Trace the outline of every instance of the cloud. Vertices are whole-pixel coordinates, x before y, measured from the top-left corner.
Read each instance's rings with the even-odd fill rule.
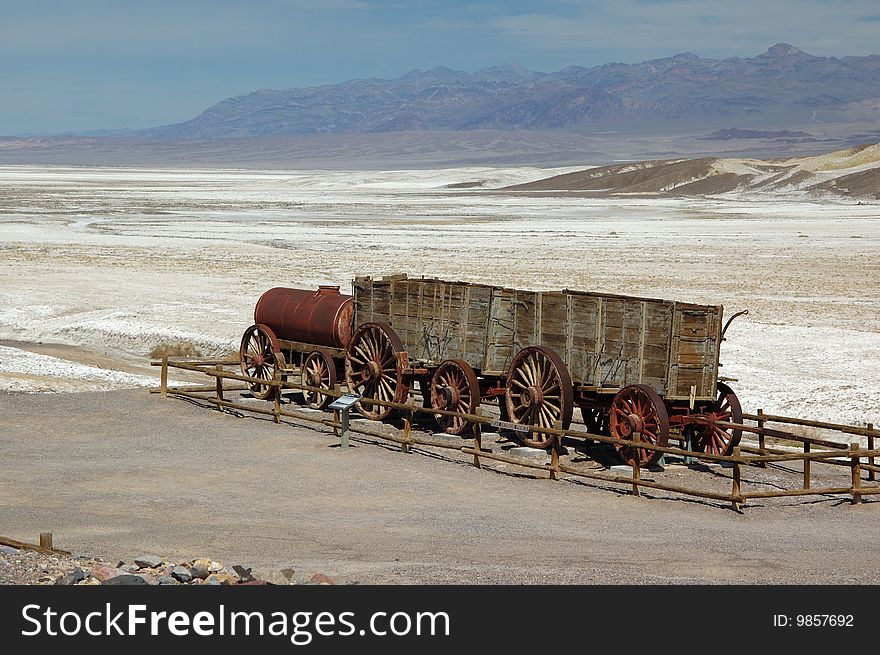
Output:
[[[506,38],[534,51],[605,50],[634,53],[636,61],[646,51],[673,53],[690,50],[709,56],[749,55],[743,47],[763,48],[783,40],[816,54],[870,54],[878,50],[876,33],[859,25],[865,18],[865,9],[874,6],[874,0],[830,3],[826,0],[739,0],[735,3],[717,0],[621,0],[611,3],[568,0],[569,7],[579,9],[574,15],[564,15],[546,10],[499,16],[491,20],[490,27]]]

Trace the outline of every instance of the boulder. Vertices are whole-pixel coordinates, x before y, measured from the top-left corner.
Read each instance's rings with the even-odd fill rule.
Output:
[[[333,579],[326,575],[322,573],[317,573],[312,576],[309,582],[310,584],[327,585],[335,585],[337,584]]]
[[[81,569],[78,567],[69,573],[56,579],[55,585],[73,585],[85,579],[88,575]]]
[[[104,582],[106,580],[123,574],[123,571],[110,565],[102,563],[93,565],[90,572],[92,577],[96,579],[100,582]]]
[[[190,582],[193,578],[192,574],[188,568],[181,566],[176,566],[171,569],[170,576],[182,583],[186,583]]]
[[[238,579],[237,577],[227,573],[213,573],[206,580],[206,584],[210,584],[233,585],[238,583]]]
[[[116,586],[139,585],[145,586],[150,584],[144,576],[128,574],[123,574],[105,580],[102,584],[105,585]]]
[[[143,555],[134,559],[134,563],[140,568],[156,568],[162,565],[164,561],[162,558],[154,555]]]
[[[192,561],[191,572],[193,577],[203,579],[207,578],[210,574],[211,561],[209,559],[201,558]]]
[[[233,565],[232,570],[234,574],[238,576],[239,580],[242,582],[249,582],[255,580],[254,576],[252,574],[252,567],[244,565]]]
[[[255,580],[261,580],[273,585],[290,585],[291,583],[290,578],[283,574],[280,570],[274,569],[260,569],[252,571],[252,575]]]

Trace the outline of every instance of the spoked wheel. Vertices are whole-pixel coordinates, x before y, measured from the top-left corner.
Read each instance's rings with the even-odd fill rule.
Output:
[[[637,432],[640,440],[653,445],[666,446],[668,442],[669,419],[666,407],[659,395],[650,386],[638,384],[625,387],[618,392],[612,401],[609,416],[609,435],[620,439],[633,440]],[[615,444],[619,455],[626,463],[632,465],[634,461],[638,461],[640,467],[650,466],[658,461],[662,456],[662,452]]]
[[[241,369],[243,375],[268,381],[273,379],[278,371],[282,371],[286,366],[285,359],[274,332],[268,326],[257,324],[248,328],[243,335],[239,351]],[[275,388],[268,384],[253,383],[250,387],[251,394],[258,399],[266,399],[273,395]],[[286,381],[286,375],[282,374],[281,380]]]
[[[690,436],[692,447],[695,451],[718,455],[731,455],[735,447],[739,444],[742,433],[741,429],[723,427],[712,424],[701,424],[697,423],[686,426],[686,436]],[[698,416],[702,416],[711,420],[739,424],[743,423],[742,411],[740,403],[735,393],[725,383],[717,383],[718,396],[714,404],[704,408]]]
[[[478,379],[472,367],[465,361],[456,359],[443,361],[433,374],[430,384],[431,408],[470,414],[474,414],[479,406],[481,397]],[[445,433],[456,435],[462,435],[472,428],[473,423],[457,416],[435,415],[436,422]]]
[[[363,397],[358,404],[358,410],[364,417],[375,420],[384,420],[394,412],[393,408],[370,403],[370,399],[399,403],[405,402],[409,391],[409,384],[403,380],[403,366],[399,359],[405,359],[406,354],[399,338],[389,325],[382,323],[365,323],[358,327],[353,334],[346,352],[345,367],[346,381],[350,391]]]
[[[317,388],[326,391],[331,391],[337,383],[336,367],[331,357],[322,351],[314,351],[308,355],[302,366],[301,377],[301,385]],[[303,390],[303,394],[306,404],[313,409],[323,409],[333,400],[333,396],[314,390]]]
[[[570,426],[573,410],[573,392],[570,374],[561,358],[551,349],[541,346],[529,346],[519,351],[511,363],[506,382],[504,399],[508,420],[514,423],[551,428],[560,420],[564,430]],[[525,445],[537,448],[547,448],[553,441],[552,436],[541,433],[529,433],[529,437],[518,437]]]

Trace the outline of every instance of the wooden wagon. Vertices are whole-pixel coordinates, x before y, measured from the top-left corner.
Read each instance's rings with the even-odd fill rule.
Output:
[[[342,358],[338,349],[323,355],[329,368],[344,375],[348,389],[362,396],[360,411],[367,418],[386,419],[392,410],[369,401],[405,402],[417,383],[427,407],[473,414],[482,402],[498,401],[502,418],[512,424],[568,428],[577,406],[589,431],[629,439],[634,435],[652,444],[665,445],[673,428],[696,450],[728,455],[739,442],[740,431],[729,425],[743,422],[737,396],[719,380],[719,349],[722,338],[722,307],[655,299],[575,291],[527,291],[488,285],[393,275],[381,278],[357,277],[353,282],[352,332]],[[622,459],[649,465],[660,455],[652,450],[620,447]],[[438,416],[439,425],[448,433],[464,435],[472,426],[459,416]],[[547,447],[550,441],[542,434],[528,433],[520,439],[530,446]],[[304,384],[321,382],[317,375],[305,373]]]

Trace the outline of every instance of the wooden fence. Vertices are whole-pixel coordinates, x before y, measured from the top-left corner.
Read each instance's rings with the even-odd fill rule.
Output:
[[[496,420],[479,409],[473,414],[428,408],[416,404],[412,394],[406,404],[372,400],[370,404],[399,410],[403,414],[404,426],[401,435],[354,425],[348,427],[350,432],[397,443],[407,453],[414,444],[451,449],[473,456],[473,465],[480,469],[482,460],[492,460],[546,472],[549,479],[558,480],[561,474],[630,486],[633,494],[638,496],[642,487],[728,503],[737,512],[750,499],[814,495],[847,495],[853,504],[860,504],[865,495],[880,494],[880,486],[862,482],[874,482],[880,466],[875,463],[880,451],[874,449],[874,441],[880,434],[871,424],[861,427],[764,414],[761,409],[755,414],[744,414],[744,419],[755,425],[717,422],[719,426],[733,427],[757,436],[757,446],[742,445],[734,449],[732,455],[717,455],[668,446],[660,446],[641,441],[637,432],[630,441],[577,429],[563,429],[559,423],[553,428],[528,426],[531,431],[552,436],[550,464],[540,464],[494,452],[482,447],[482,427]],[[218,407],[271,416],[277,424],[283,416],[333,428],[337,435],[342,427],[337,411],[330,419],[299,411],[282,409],[281,394],[282,389],[319,392],[336,398],[343,394],[340,385],[330,391],[283,380],[279,377],[267,381],[228,370],[230,366],[239,367],[238,359],[163,358],[150,363],[161,367],[160,386],[150,392],[198,399]],[[688,457],[728,465],[732,469],[730,493],[720,493],[642,479],[638,461],[633,461],[631,476],[580,470],[562,463],[559,458],[564,438],[580,439],[626,447],[634,447],[675,456]],[[457,416],[474,424],[472,445],[460,446],[423,438],[411,430],[415,414]],[[803,469],[802,484],[794,488],[763,491],[744,491],[742,476],[743,467],[765,467],[800,461]],[[857,443],[840,442],[803,436],[789,430],[767,427],[767,423],[816,428],[867,438],[869,447],[863,448]],[[249,390],[251,384],[270,385],[276,389],[271,409],[229,400],[225,396],[225,392]],[[845,486],[813,486],[812,463],[850,469],[849,484]],[[212,383],[203,385],[168,386],[168,371],[173,368],[201,373],[214,379]],[[802,444],[798,451],[785,446],[767,447],[767,438]]]

